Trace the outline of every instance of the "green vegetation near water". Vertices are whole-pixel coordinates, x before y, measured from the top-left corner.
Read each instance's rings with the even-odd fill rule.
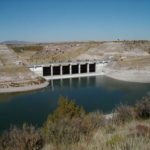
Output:
[[[132,107],[126,106],[119,106],[114,112],[112,118],[108,119],[103,113],[97,111],[97,112],[86,113],[82,107],[76,105],[74,101],[71,101],[64,97],[61,97],[58,102],[58,107],[53,113],[49,115],[46,121],[41,128],[36,128],[36,127],[25,124],[20,128],[14,127],[7,131],[2,134],[0,138],[0,149],[5,150],[142,150],[148,150],[150,146],[150,97],[144,98]]]

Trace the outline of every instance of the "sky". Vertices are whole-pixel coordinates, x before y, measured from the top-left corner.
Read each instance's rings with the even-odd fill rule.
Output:
[[[0,0],[0,41],[13,40],[25,41],[40,42],[47,42],[70,41],[92,41],[115,40],[119,39],[122,40],[150,40],[150,0]]]

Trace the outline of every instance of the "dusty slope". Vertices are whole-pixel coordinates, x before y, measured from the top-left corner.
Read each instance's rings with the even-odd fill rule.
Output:
[[[9,49],[8,47],[4,45],[0,45],[0,89],[3,89],[3,92],[8,90],[4,90],[5,88],[10,90],[7,91],[12,91],[14,87],[20,89],[20,87],[26,87],[26,91],[28,86],[39,85],[42,83],[44,83],[44,81],[38,77],[22,64],[21,60],[18,57],[13,50]],[[23,88],[22,89],[24,92]],[[34,89],[33,87],[32,90]]]
[[[34,61],[41,62],[54,61],[82,59],[103,59],[107,59],[112,56],[116,57],[117,56],[130,57],[149,56],[150,52],[150,41],[106,41],[104,42],[74,42],[54,43],[42,43],[37,45],[43,45],[43,49],[39,51],[35,52],[35,51],[31,53],[31,51],[25,51],[21,53],[18,54],[23,56],[23,55],[28,59],[29,59],[34,62]],[[29,53],[28,58],[27,57],[28,52]]]

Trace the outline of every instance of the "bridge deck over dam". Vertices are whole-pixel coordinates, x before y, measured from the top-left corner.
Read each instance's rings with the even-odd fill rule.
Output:
[[[56,62],[41,64],[37,64],[29,66],[29,69],[34,72],[38,75],[43,77],[47,80],[56,79],[70,78],[81,77],[90,76],[103,75],[103,67],[107,65],[108,62],[106,61],[75,61],[73,62]]]

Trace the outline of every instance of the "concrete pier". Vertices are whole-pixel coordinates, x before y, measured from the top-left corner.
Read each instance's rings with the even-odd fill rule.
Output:
[[[44,77],[46,80],[57,79],[71,78],[80,77],[91,76],[102,75],[104,74],[102,70],[103,70],[103,67],[107,65],[108,62],[104,61],[84,61],[80,62],[59,62],[53,63],[41,64],[37,64],[30,66],[29,65],[30,70],[34,72],[38,75]]]

